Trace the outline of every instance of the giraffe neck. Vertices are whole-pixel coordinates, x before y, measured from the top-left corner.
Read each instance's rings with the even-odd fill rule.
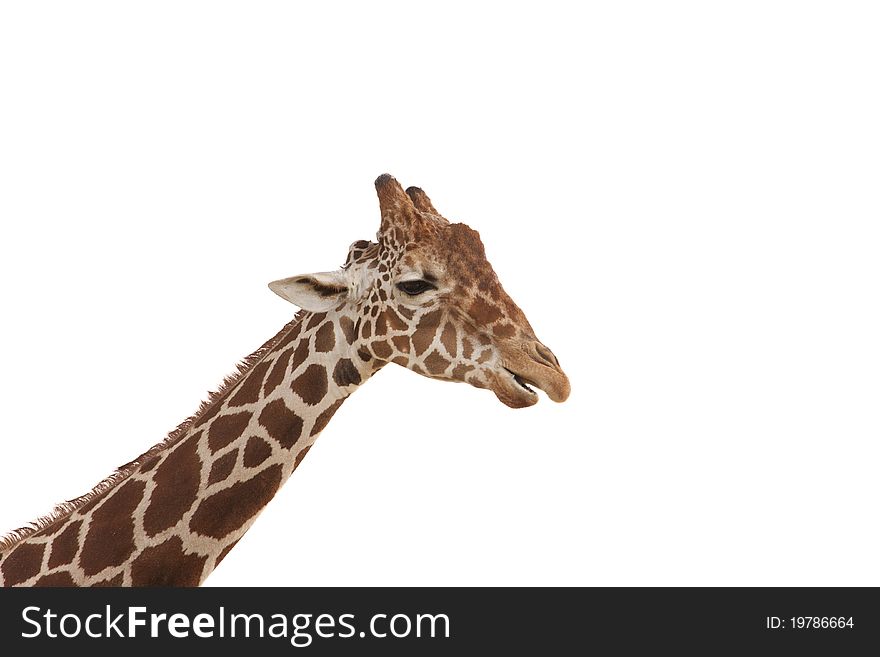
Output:
[[[49,524],[13,543],[0,554],[0,583],[7,585],[195,585],[201,583],[237,542],[299,464],[341,403],[382,365],[354,347],[358,326],[351,316],[333,312],[301,314],[249,360],[249,366],[174,434],[122,469]]]

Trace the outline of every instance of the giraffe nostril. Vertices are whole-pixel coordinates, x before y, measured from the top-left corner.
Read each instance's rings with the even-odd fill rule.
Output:
[[[551,350],[539,342],[535,342],[535,348],[537,353],[548,365],[559,367],[559,362]]]

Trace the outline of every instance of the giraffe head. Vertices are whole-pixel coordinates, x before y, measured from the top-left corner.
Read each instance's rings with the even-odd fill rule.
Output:
[[[375,181],[382,216],[376,242],[358,241],[351,244],[345,265],[338,271],[299,275],[270,283],[271,290],[307,311],[340,313],[350,330],[352,351],[364,361],[374,361],[377,368],[391,361],[430,378],[467,383],[492,390],[503,403],[516,409],[537,404],[538,396],[532,387],[541,388],[553,401],[562,402],[569,396],[570,384],[552,351],[539,341],[525,315],[503,289],[487,258],[478,233],[462,223],[451,223],[440,215],[422,189],[411,187],[405,191],[393,177],[385,173]]]

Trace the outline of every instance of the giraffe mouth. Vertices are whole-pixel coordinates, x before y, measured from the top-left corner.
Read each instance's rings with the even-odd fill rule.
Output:
[[[500,401],[513,408],[521,408],[534,405],[540,400],[537,390],[544,392],[550,399],[556,402],[565,401],[569,394],[570,386],[567,378],[558,365],[554,362],[552,367],[543,363],[528,361],[520,357],[513,362],[502,363],[496,375],[496,386],[494,390]]]
[[[502,369],[509,375],[508,380],[509,381],[508,388],[513,395],[507,394],[502,399],[507,405],[515,407],[531,406],[537,402],[539,398],[538,394],[532,386],[540,389],[540,385],[535,382],[520,375],[506,367]]]
[[[530,393],[537,395],[536,391],[528,384],[538,387],[534,382],[528,381],[508,368],[503,368],[512,375],[514,381],[521,387]]]

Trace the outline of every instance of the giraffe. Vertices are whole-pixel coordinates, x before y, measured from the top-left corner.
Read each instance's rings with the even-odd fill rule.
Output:
[[[301,309],[281,331],[239,365],[238,372],[164,440],[119,469],[85,495],[57,506],[53,513],[0,539],[0,583],[6,586],[194,586],[203,582],[235,545],[298,465],[344,400],[389,362],[431,378],[465,383],[492,391],[507,406],[522,409],[539,401],[534,386],[559,403],[569,396],[570,384],[553,353],[537,339],[525,315],[502,288],[476,231],[442,217],[421,188],[404,188],[391,176],[385,173],[375,181],[381,216],[376,242],[361,240],[350,245],[344,266],[340,270],[294,276],[269,283],[270,290]]]

